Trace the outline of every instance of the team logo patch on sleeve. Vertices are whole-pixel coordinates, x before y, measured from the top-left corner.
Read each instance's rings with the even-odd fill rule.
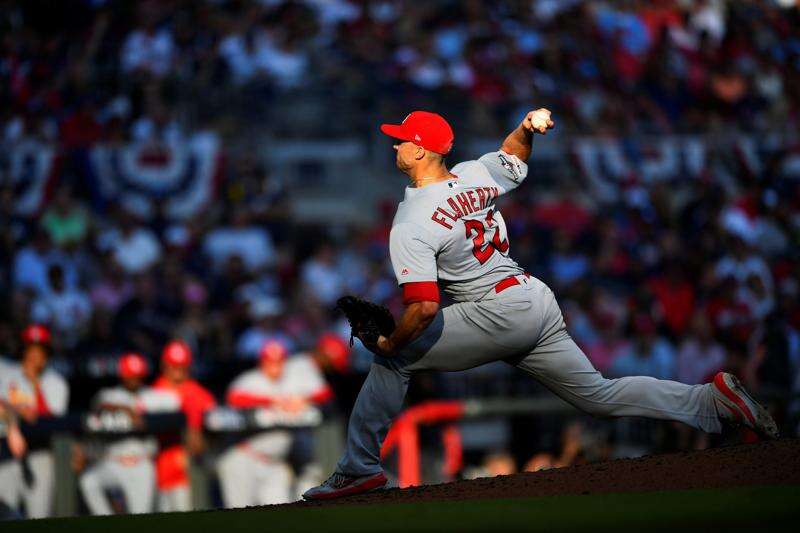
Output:
[[[512,180],[518,183],[522,173],[520,168],[516,165],[507,157],[502,153],[497,155],[500,162],[500,164],[512,174]]]
[[[409,270],[407,268],[403,268],[401,272],[401,275],[405,276],[409,274]]]

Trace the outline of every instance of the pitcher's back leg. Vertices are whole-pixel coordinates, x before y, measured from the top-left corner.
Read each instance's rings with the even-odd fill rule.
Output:
[[[551,334],[526,355],[509,362],[532,376],[554,393],[577,408],[595,416],[608,417],[634,416],[679,421],[708,432],[720,432],[722,427],[715,408],[710,384],[690,385],[642,376],[634,376],[615,379],[605,379],[595,368],[562,326]]]

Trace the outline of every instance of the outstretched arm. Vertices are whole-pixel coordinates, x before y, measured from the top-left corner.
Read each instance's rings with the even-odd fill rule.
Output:
[[[527,162],[530,156],[532,149],[533,133],[545,134],[547,130],[554,128],[554,123],[551,119],[551,112],[545,108],[541,108],[536,110],[528,112],[525,117],[516,129],[511,132],[505,139],[500,149],[508,154],[517,156],[523,162]]]

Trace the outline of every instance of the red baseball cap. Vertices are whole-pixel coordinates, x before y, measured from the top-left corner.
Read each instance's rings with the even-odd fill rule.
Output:
[[[259,352],[259,356],[260,362],[280,362],[285,360],[288,354],[288,350],[282,342],[275,340],[269,340],[264,343]]]
[[[384,134],[397,139],[411,142],[426,149],[445,156],[451,149],[454,139],[454,134],[450,124],[439,114],[423,111],[414,111],[407,116],[401,124],[381,124],[380,129]]]
[[[118,367],[118,373],[120,378],[144,377],[149,373],[148,365],[145,359],[140,354],[131,352],[122,355],[119,360]]]
[[[192,361],[192,355],[190,347],[183,340],[172,340],[163,349],[161,358],[162,362],[167,364],[186,367],[190,365]]]
[[[349,364],[349,359],[350,349],[347,342],[339,336],[333,333],[325,333],[317,340],[316,350],[327,357],[334,368],[340,372],[344,372],[347,368]]]
[[[26,344],[35,344],[50,345],[51,341],[51,334],[49,330],[46,326],[39,324],[31,324],[24,329],[21,335],[22,340]]]

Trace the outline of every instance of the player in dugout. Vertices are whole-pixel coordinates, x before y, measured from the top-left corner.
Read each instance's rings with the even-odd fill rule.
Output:
[[[79,487],[91,514],[104,515],[112,514],[114,507],[106,494],[109,489],[120,489],[124,497],[125,513],[152,513],[155,493],[155,470],[153,458],[156,448],[155,439],[147,435],[131,434],[102,442],[98,453],[99,459],[79,476]],[[145,385],[145,380],[149,372],[148,363],[142,355],[131,352],[122,355],[118,362],[119,385],[101,389],[93,399],[93,411],[98,412],[121,412],[131,417],[135,429],[141,429],[143,422],[142,416],[147,413],[175,411],[180,408],[177,396],[169,392],[156,390]],[[86,457],[82,447],[76,447],[74,461],[79,467],[85,465]]]
[[[312,406],[327,403],[332,397],[332,392],[312,358],[301,353],[288,358],[287,348],[279,341],[271,340],[264,343],[259,352],[259,364],[257,368],[244,372],[231,383],[227,395],[227,405],[241,409],[266,408],[275,409],[287,416],[299,416]],[[292,501],[292,475],[287,459],[292,443],[293,432],[286,430],[269,430],[250,436],[228,449],[219,459],[218,470],[225,506],[229,508],[282,503]]]
[[[39,324],[31,324],[22,333],[23,350],[20,363],[7,365],[0,376],[0,398],[6,418],[11,421],[10,427],[18,427],[16,420],[29,424],[36,424],[42,418],[60,416],[66,413],[69,395],[68,384],[61,375],[47,366],[52,347],[52,337],[48,328]],[[54,463],[49,438],[40,437],[23,440],[26,445],[22,450],[16,432],[12,431],[7,446],[0,447],[0,498],[10,509],[18,509],[20,503],[24,503],[25,515],[29,518],[49,517],[52,513],[54,485]]]
[[[172,340],[165,345],[161,358],[161,374],[152,385],[153,389],[174,394],[181,411],[186,415],[187,427],[184,444],[179,435],[160,435],[160,447],[156,460],[156,479],[158,490],[158,509],[165,512],[174,511],[186,511],[192,508],[188,469],[190,457],[198,455],[204,451],[205,445],[202,426],[204,413],[216,406],[216,401],[209,391],[190,377],[192,354],[190,347],[183,340]]]

